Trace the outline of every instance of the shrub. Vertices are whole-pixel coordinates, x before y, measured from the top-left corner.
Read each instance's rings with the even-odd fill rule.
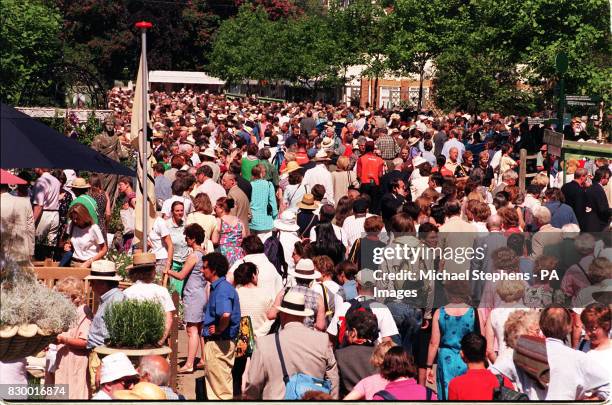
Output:
[[[125,300],[125,301],[114,303],[110,305],[105,316],[105,322],[108,330],[109,336],[108,346],[119,348],[132,348],[136,349],[155,346],[163,335],[165,323],[165,314],[161,305],[158,301],[144,300]]]
[[[5,257],[0,257],[0,264],[1,268],[0,277],[0,327],[27,324],[35,324],[45,332],[55,334],[67,331],[76,319],[76,309],[72,302],[62,294],[50,289],[37,281],[34,273],[30,270]]]

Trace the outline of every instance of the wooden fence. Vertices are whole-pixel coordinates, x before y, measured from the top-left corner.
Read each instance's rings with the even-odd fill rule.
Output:
[[[520,152],[519,177],[519,188],[522,193],[524,193],[526,189],[527,181],[528,178],[532,178],[536,176],[538,172],[533,172],[527,173],[527,161],[536,159],[538,155],[527,155],[527,151],[525,149],[521,149]]]

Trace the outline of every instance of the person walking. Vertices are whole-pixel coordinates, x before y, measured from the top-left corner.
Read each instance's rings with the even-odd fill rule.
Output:
[[[208,254],[202,258],[202,273],[207,281],[211,284],[209,299],[204,311],[202,335],[205,341],[204,349],[206,361],[205,383],[208,400],[228,400],[233,398],[233,390],[232,369],[234,364],[236,343],[241,315],[239,297],[235,289],[225,278],[229,267],[227,259],[220,253],[214,252]]]
[[[252,216],[249,226],[251,234],[267,234],[273,229],[273,221],[276,217],[278,213],[277,203],[274,188],[272,184],[264,179],[266,174],[263,165],[256,165],[252,171],[252,179],[251,184],[252,188],[251,203],[250,205]]]
[[[244,256],[244,252],[242,248],[242,239],[246,237],[247,231],[241,220],[237,217],[229,214],[234,206],[234,200],[222,197],[217,202],[214,208],[215,213],[217,217],[217,223],[211,239],[214,244],[219,246],[219,250],[228,260],[230,266],[240,259]]]

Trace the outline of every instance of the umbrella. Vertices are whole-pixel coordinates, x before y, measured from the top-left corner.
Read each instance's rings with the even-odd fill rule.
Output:
[[[26,184],[27,182],[17,176],[16,176],[9,172],[2,169],[0,169],[0,184],[6,184],[13,185]]]
[[[131,176],[135,177],[136,173],[127,167],[92,149],[80,143],[61,134],[48,126],[9,106],[1,103],[0,168],[31,168],[70,169]]]

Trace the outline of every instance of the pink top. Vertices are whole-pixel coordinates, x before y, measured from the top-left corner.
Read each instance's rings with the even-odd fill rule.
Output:
[[[375,393],[385,388],[389,382],[385,379],[379,374],[375,374],[362,379],[354,386],[353,391],[359,392],[366,400],[372,400]]]
[[[409,379],[389,382],[384,389],[392,395],[398,400],[426,400],[426,388],[423,386],[418,384],[414,377]],[[431,400],[437,400],[436,394],[432,392],[431,396]],[[375,395],[374,400],[381,400],[384,398]]]

